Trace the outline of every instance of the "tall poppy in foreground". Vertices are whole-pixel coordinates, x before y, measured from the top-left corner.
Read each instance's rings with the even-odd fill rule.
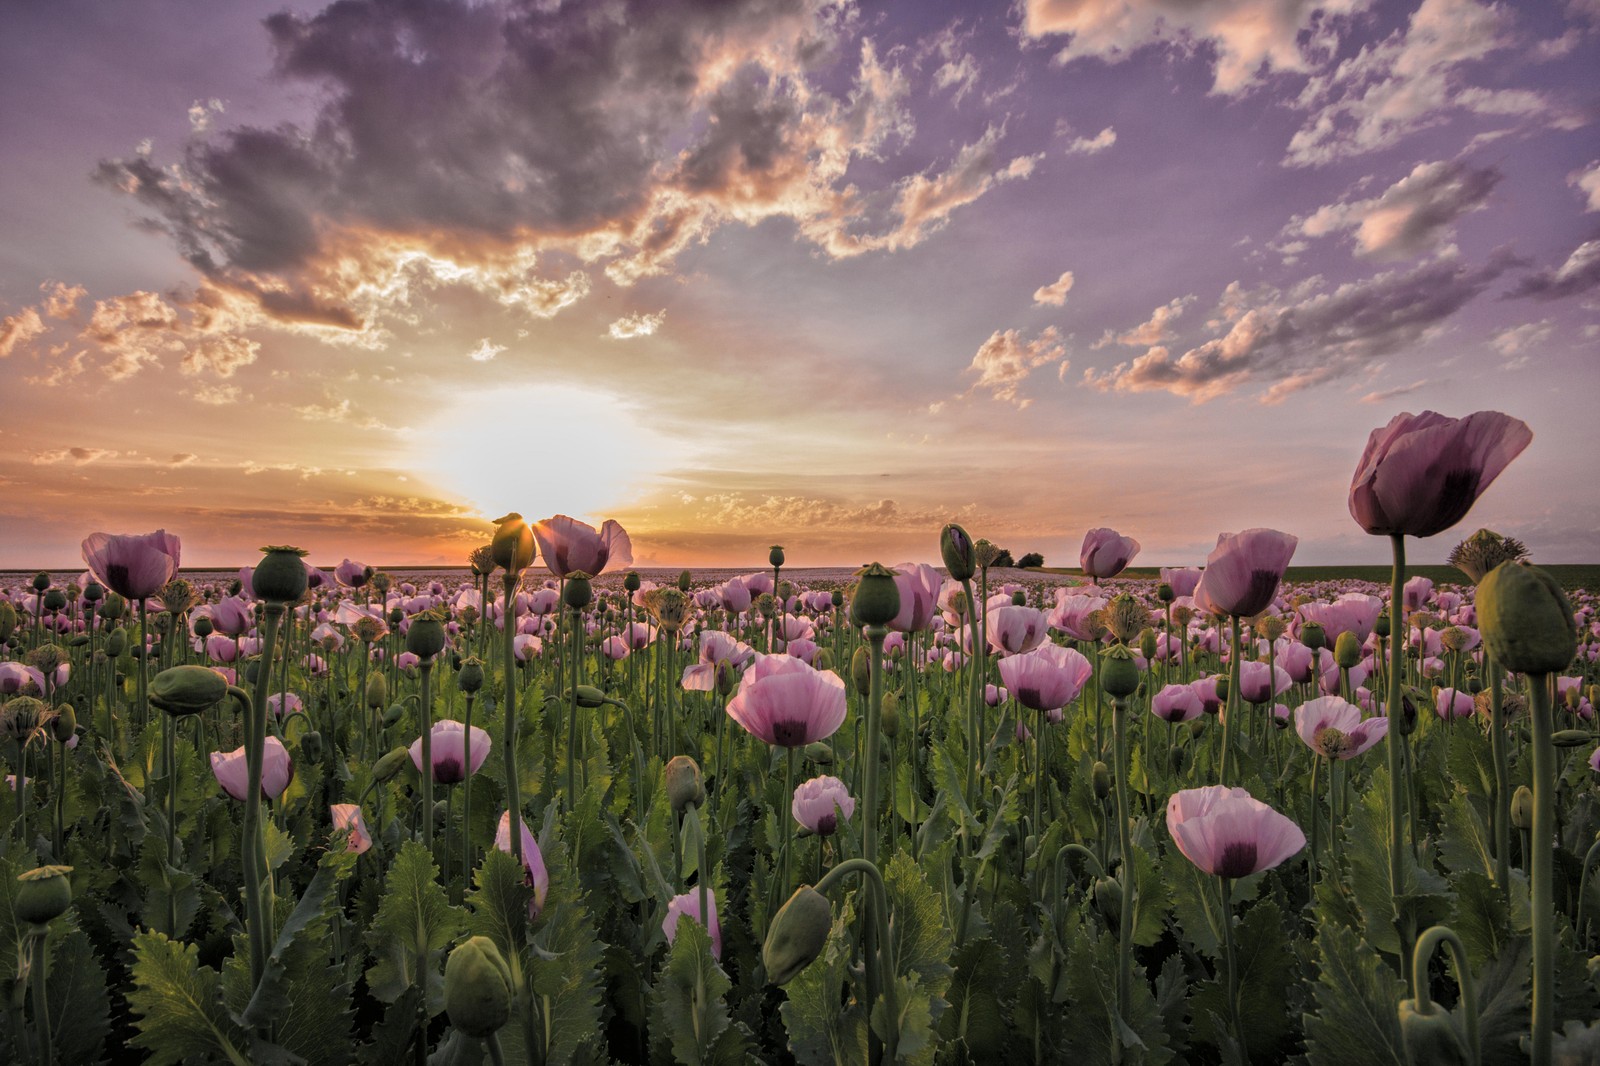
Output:
[[[1349,513],[1368,534],[1390,537],[1393,560],[1390,607],[1391,656],[1386,707],[1391,710],[1400,707],[1404,637],[1405,536],[1428,537],[1447,529],[1464,518],[1480,494],[1528,444],[1533,436],[1525,423],[1499,412],[1479,412],[1458,420],[1427,410],[1416,416],[1406,411],[1371,433],[1352,480],[1348,501]],[[1393,732],[1387,744],[1390,793],[1390,886],[1397,900],[1403,893],[1403,839],[1411,790],[1401,749],[1402,733]],[[1397,916],[1402,978],[1409,980],[1415,936],[1414,918]]]
[[[537,522],[531,529],[547,567],[555,574],[564,578],[578,571],[596,578],[608,565],[627,566],[632,564],[631,540],[621,525],[614,520],[606,520],[599,529],[565,515],[559,515]]]
[[[1083,572],[1096,581],[1114,577],[1124,569],[1140,551],[1140,544],[1136,539],[1122,535],[1112,529],[1102,527],[1088,530],[1080,550],[1080,566]]]

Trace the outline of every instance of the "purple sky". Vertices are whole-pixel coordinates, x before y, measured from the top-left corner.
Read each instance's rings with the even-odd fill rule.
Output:
[[[1502,410],[1529,423],[1535,438],[1460,526],[1411,550],[1430,563],[1481,524],[1525,540],[1538,562],[1600,561],[1600,77],[1600,0],[1541,4],[1263,0],[1024,0],[1011,4],[797,0],[471,3],[20,0],[0,7],[0,364],[8,415],[0,424],[0,566],[69,565],[87,532],[176,531],[192,565],[239,564],[265,542],[390,564],[460,562],[504,510],[622,520],[641,564],[759,564],[777,542],[796,566],[935,558],[942,523],[1071,566],[1086,529],[1109,525],[1142,541],[1141,564],[1200,563],[1220,532],[1269,525],[1301,537],[1296,563],[1383,562],[1388,546],[1361,533],[1346,511],[1347,485],[1369,431],[1403,410]]]

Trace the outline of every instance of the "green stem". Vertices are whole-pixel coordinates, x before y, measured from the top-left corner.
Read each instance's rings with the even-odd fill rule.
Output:
[[[229,689],[241,700],[247,725],[245,738],[247,778],[243,835],[246,901],[250,927],[252,989],[260,984],[272,944],[272,888],[266,864],[261,784],[263,766],[267,708],[266,697],[279,627],[285,613],[284,603],[269,602],[264,606],[261,656],[253,698],[245,698],[243,690]]]
[[[1478,1066],[1481,1061],[1477,1005],[1472,976],[1464,944],[1450,928],[1441,925],[1431,927],[1420,936],[1414,948],[1412,970],[1413,975],[1412,986],[1416,1013],[1424,1016],[1431,1015],[1435,1006],[1430,998],[1427,979],[1428,965],[1433,953],[1440,944],[1447,946],[1454,961],[1466,1031],[1467,1066]]]
[[[815,891],[822,894],[849,874],[860,873],[871,883],[872,888],[863,911],[867,923],[866,976],[868,987],[867,1002],[875,1002],[873,987],[881,988],[886,1019],[883,1062],[893,1063],[897,1060],[898,1012],[895,985],[896,970],[890,929],[888,893],[881,872],[875,862],[862,858],[852,858],[836,865],[815,885]],[[878,644],[882,642],[881,627],[868,627],[869,640],[873,629],[880,629]],[[874,941],[881,945],[881,954],[874,945]]]
[[[52,1027],[47,994],[46,970],[48,958],[46,943],[48,926],[36,924],[28,934],[32,956],[30,968],[31,991],[33,1003],[33,1018],[39,1041],[42,1063],[46,1066],[53,1066],[55,1059]]]
[[[1244,1032],[1239,1011],[1239,979],[1232,925],[1233,921],[1231,894],[1231,883],[1229,878],[1218,876],[1221,899],[1221,922],[1227,979],[1226,985],[1229,1022],[1234,1038],[1240,1045],[1242,1051],[1245,1047]]]
[[[1242,710],[1242,703],[1240,691],[1241,655],[1241,623],[1239,617],[1231,617],[1230,680],[1223,725],[1221,761],[1219,773],[1220,783],[1225,786],[1232,786],[1230,772],[1237,729],[1237,719]]]
[[[433,699],[432,675],[433,662],[432,657],[419,661],[419,669],[421,676],[422,698],[420,704],[421,775],[422,799],[422,843],[432,856],[434,819],[434,777],[431,756],[432,711]]]
[[[1391,577],[1390,630],[1390,662],[1386,703],[1389,725],[1386,742],[1390,805],[1389,875],[1391,896],[1395,903],[1395,925],[1400,941],[1401,978],[1409,981],[1414,934],[1414,920],[1400,913],[1400,901],[1403,896],[1404,829],[1408,794],[1403,755],[1405,715],[1402,700],[1403,653],[1406,642],[1403,613],[1403,588],[1405,576],[1405,548],[1403,534],[1393,534],[1391,538],[1393,561]]]
[[[522,858],[520,782],[516,757],[518,717],[514,649],[515,623],[515,590],[519,580],[518,575],[507,572],[503,579],[505,602],[503,617],[503,656],[505,691],[503,739],[511,853],[520,864]]]
[[[1486,653],[1490,681],[1491,703],[1490,737],[1494,768],[1494,784],[1491,799],[1491,826],[1494,837],[1497,882],[1503,892],[1510,893],[1510,819],[1509,815],[1510,785],[1507,726],[1503,702],[1505,673],[1502,667]]]
[[[1532,1035],[1531,1063],[1535,1066],[1547,1066],[1551,1063],[1554,1020],[1554,957],[1555,941],[1552,863],[1555,844],[1553,795],[1558,783],[1553,743],[1553,712],[1550,695],[1550,674],[1535,674],[1528,678],[1532,730],[1534,811],[1531,838],[1532,885],[1531,894],[1533,946]]]
[[[1121,913],[1119,918],[1118,1001],[1122,1018],[1132,1017],[1132,937],[1135,876],[1127,786],[1128,768],[1127,711],[1125,697],[1113,697],[1113,740],[1115,752],[1115,785],[1121,881]]]

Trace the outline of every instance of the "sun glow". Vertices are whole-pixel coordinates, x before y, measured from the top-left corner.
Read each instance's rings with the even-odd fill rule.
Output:
[[[532,385],[465,393],[451,399],[431,422],[414,434],[411,468],[435,481],[442,492],[464,499],[490,519],[513,510],[533,519],[561,512],[599,524],[615,508],[635,501],[681,455],[682,446],[642,425],[635,407],[612,393],[565,385]]]

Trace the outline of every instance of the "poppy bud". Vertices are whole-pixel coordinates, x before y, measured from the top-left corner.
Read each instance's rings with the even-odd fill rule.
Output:
[[[1102,691],[1116,699],[1129,697],[1137,690],[1140,680],[1138,667],[1131,651],[1123,645],[1114,645],[1102,653],[1100,679]]]
[[[641,586],[641,578],[637,572],[631,570],[626,573],[623,582],[623,587],[630,594],[639,590]]]
[[[1389,611],[1387,608],[1379,614],[1374,623],[1373,632],[1378,638],[1383,639],[1388,638],[1391,632],[1391,620]]]
[[[770,547],[769,556],[769,564],[775,568],[779,568],[783,566],[785,562],[784,548],[780,545],[774,545]]]
[[[1314,621],[1307,621],[1301,626],[1300,635],[1301,643],[1314,650],[1326,647],[1327,643],[1326,631],[1322,624]]]
[[[883,736],[891,740],[897,737],[899,720],[898,715],[898,696],[896,692],[888,691],[883,694],[880,712],[880,728]]]
[[[323,740],[320,732],[314,730],[304,733],[300,740],[300,749],[302,756],[308,763],[315,764],[320,763],[323,755]]]
[[[13,910],[18,919],[36,925],[44,925],[61,915],[70,907],[72,900],[71,885],[66,875],[72,871],[72,866],[46,865],[19,875],[17,879],[20,884],[14,899]]]
[[[821,648],[816,653],[813,660],[813,665],[816,670],[821,671],[831,671],[834,667],[834,657],[831,649],[827,648]]]
[[[406,639],[406,650],[426,661],[431,660],[443,650],[446,636],[443,624],[438,618],[430,614],[422,614],[413,619],[408,629]]]
[[[975,573],[976,563],[973,541],[961,526],[951,523],[943,528],[940,535],[940,548],[943,561],[951,579],[960,582],[970,580]]]
[[[1153,629],[1145,628],[1140,637],[1140,653],[1147,662],[1154,662],[1157,650],[1157,635]]]
[[[496,520],[497,527],[492,537],[490,550],[494,563],[511,574],[519,574],[531,564],[536,554],[533,532],[519,513],[512,512]]]
[[[1577,747],[1593,743],[1594,735],[1585,730],[1577,729],[1555,731],[1551,739],[1554,746],[1559,748],[1566,747]]]
[[[1533,822],[1533,813],[1534,803],[1532,791],[1527,785],[1517,787],[1512,797],[1510,810],[1512,826],[1520,830],[1530,830]]]
[[[690,589],[692,578],[691,572],[686,569],[680,572],[677,581],[677,586],[680,591],[687,593]]]
[[[474,936],[452,949],[446,965],[444,979],[445,1009],[452,1025],[469,1037],[483,1039],[495,1034],[510,1018],[512,981],[509,968],[492,940],[483,936]]]
[[[842,606],[844,602],[844,595],[842,590],[836,588],[830,591],[830,602],[832,607],[836,609]]]
[[[47,572],[41,571],[36,574],[32,580],[32,588],[37,593],[43,593],[51,587],[51,579]]]
[[[1169,583],[1163,582],[1158,585],[1157,594],[1158,600],[1163,603],[1171,603],[1176,599],[1173,587]]]
[[[474,694],[482,688],[485,678],[482,661],[473,656],[462,661],[456,679],[458,688],[462,693],[470,695]]]
[[[1334,661],[1341,669],[1350,669],[1356,666],[1361,661],[1363,649],[1360,641],[1353,632],[1345,631],[1336,638],[1334,649]]]
[[[372,710],[377,710],[385,706],[388,702],[387,683],[385,675],[380,672],[369,674],[365,692],[365,706]]]
[[[1116,877],[1101,877],[1095,879],[1092,888],[1092,898],[1096,910],[1113,926],[1120,922],[1122,905],[1122,885]]]
[[[126,632],[122,627],[115,627],[108,636],[106,651],[111,658],[116,658],[126,653],[128,646],[128,640]]]
[[[565,699],[572,700],[575,696],[578,706],[588,709],[598,708],[607,704],[608,698],[604,692],[596,687],[588,685],[580,685],[573,689],[568,689],[564,695]]]
[[[832,747],[823,741],[817,741],[805,746],[803,750],[804,757],[809,761],[818,766],[830,766],[834,760],[834,753]]]
[[[870,693],[871,659],[871,651],[865,644],[857,647],[852,657],[850,670],[851,674],[851,679],[859,696],[867,697]]]
[[[802,885],[773,917],[762,950],[762,959],[769,983],[780,985],[788,983],[820,955],[826,943],[832,923],[831,907],[826,898],[809,885]]]
[[[1522,562],[1505,562],[1486,575],[1478,585],[1476,598],[1477,614],[1483,641],[1491,655],[1508,670],[1533,675],[1556,673],[1566,668],[1576,654],[1577,635],[1572,604],[1558,583],[1546,571]]]
[[[251,576],[252,587],[256,596],[267,603],[293,604],[303,596],[308,587],[308,576],[303,558],[307,554],[303,549],[287,546],[268,546],[263,548],[264,558],[256,566]]]
[[[593,599],[592,586],[588,575],[580,571],[574,571],[567,576],[563,591],[563,602],[571,610],[580,611],[588,607]]]
[[[706,797],[701,770],[695,760],[685,755],[676,755],[664,767],[665,790],[675,814],[682,814],[685,808],[692,805],[698,807]]]
[[[1411,1062],[1442,1066],[1463,1065],[1470,1061],[1458,1030],[1450,1014],[1436,1004],[1427,1014],[1418,1012],[1415,999],[1403,999],[1398,1005],[1398,1015],[1402,1032]]]
[[[1109,767],[1104,761],[1096,761],[1093,765],[1091,771],[1091,778],[1092,786],[1096,799],[1103,801],[1109,797],[1113,786],[1112,774]]]
[[[372,779],[380,783],[389,781],[406,765],[410,762],[409,750],[404,747],[396,747],[385,754],[375,761],[372,767]]]
[[[98,609],[100,617],[109,621],[114,621],[122,617],[126,611],[126,599],[114,592],[107,592]]]
[[[56,708],[56,716],[51,723],[52,734],[55,740],[60,743],[67,743],[75,733],[77,725],[77,719],[76,708],[71,704],[62,704]]]
[[[198,714],[220,703],[227,696],[228,684],[217,672],[202,666],[190,664],[172,667],[159,673],[149,682],[148,691],[149,702],[171,715],[178,716]]]
[[[853,623],[859,626],[886,626],[898,615],[900,607],[900,594],[892,572],[878,563],[873,563],[858,572],[858,580],[851,602],[851,615]]]
[[[386,729],[394,727],[401,721],[405,714],[405,705],[398,702],[391,705],[382,717],[382,727]]]

